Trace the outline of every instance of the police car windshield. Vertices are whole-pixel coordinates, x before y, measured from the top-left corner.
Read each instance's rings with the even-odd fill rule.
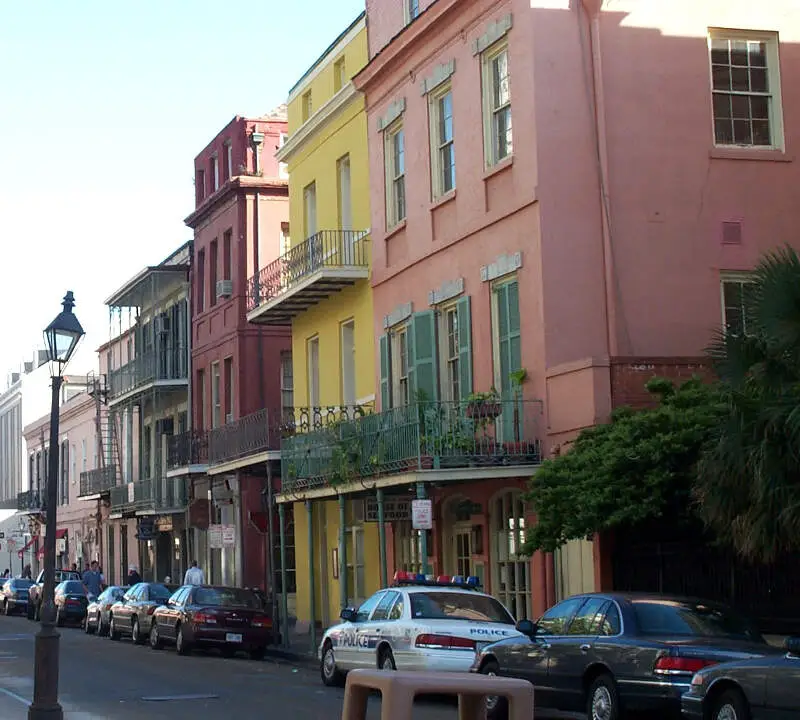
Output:
[[[477,594],[438,591],[434,592],[419,592],[410,594],[411,612],[413,619],[430,619],[457,620],[514,624],[514,620],[498,601],[491,597]]]

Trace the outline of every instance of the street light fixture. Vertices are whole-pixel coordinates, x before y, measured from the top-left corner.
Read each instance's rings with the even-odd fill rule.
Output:
[[[63,310],[44,331],[44,336],[52,377],[52,395],[50,425],[50,448],[45,500],[46,518],[45,523],[46,531],[44,553],[44,578],[40,616],[42,625],[35,639],[34,697],[28,713],[28,720],[63,720],[63,711],[58,701],[59,647],[60,636],[56,629],[54,596],[55,582],[56,521],[57,489],[59,454],[58,449],[60,392],[62,385],[64,368],[71,358],[84,332],[80,323],[73,313],[74,297],[72,292],[68,290],[62,302]]]

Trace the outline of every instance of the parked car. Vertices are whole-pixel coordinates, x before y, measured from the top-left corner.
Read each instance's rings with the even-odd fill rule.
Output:
[[[76,621],[82,623],[88,607],[88,592],[81,580],[67,580],[58,584],[55,589],[56,624],[61,627],[68,621]]]
[[[649,594],[608,593],[573,596],[555,605],[536,622],[522,620],[516,625],[522,635],[490,644],[477,653],[472,672],[526,679],[534,685],[536,706],[549,709],[586,712],[594,720],[613,720],[619,717],[621,710],[662,712],[680,716],[681,695],[688,690],[692,675],[705,667],[723,662],[773,655],[781,651],[768,645],[753,624],[722,605],[695,599]],[[506,716],[507,708],[503,698],[487,698],[487,715],[494,720]]]
[[[164,643],[174,643],[179,654],[184,655],[196,647],[219,647],[224,655],[231,656],[238,650],[247,651],[252,659],[263,659],[266,647],[271,641],[272,621],[253,592],[247,589],[204,585],[200,586],[188,585],[180,588],[170,597],[166,605],[159,606],[153,614],[150,635],[150,644],[153,649],[160,649]]]
[[[143,582],[131,586],[112,606],[109,611],[109,637],[113,640],[118,640],[124,635],[130,635],[135,644],[143,644],[148,638],[150,633],[152,617],[157,607],[164,605],[177,588],[177,586],[167,586],[161,583]]]
[[[466,672],[470,670],[476,650],[498,639],[518,635],[512,615],[498,600],[477,590],[477,578],[464,578],[444,576],[428,581],[424,576],[400,571],[395,574],[394,586],[380,590],[367,600],[357,609],[349,608],[341,611],[343,622],[328,629],[322,639],[319,649],[322,682],[326,685],[341,685],[347,670],[365,668]]]
[[[28,599],[27,616],[29,620],[40,620],[41,594],[44,582],[44,572],[42,569],[39,573],[35,581],[28,590]],[[56,569],[54,581],[56,585],[67,580],[81,580],[81,576],[78,572],[69,570],[62,570]]]
[[[127,586],[110,586],[105,589],[97,598],[90,602],[87,608],[87,613],[84,622],[84,629],[87,634],[95,632],[100,636],[104,636],[108,633],[109,625],[109,611],[113,604],[122,597],[127,589]]]
[[[5,615],[9,615],[18,610],[23,611],[27,610],[28,604],[28,592],[33,583],[31,579],[15,578],[11,578],[4,582],[0,591],[0,603],[2,603],[2,610]]]
[[[785,654],[773,655],[717,665],[702,670],[693,676],[690,689],[682,698],[682,710],[685,718],[701,720],[756,720],[763,718],[800,719],[800,637],[789,637],[785,643]]]

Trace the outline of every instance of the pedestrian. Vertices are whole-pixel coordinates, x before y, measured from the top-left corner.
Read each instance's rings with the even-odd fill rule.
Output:
[[[171,578],[168,574],[166,577],[165,575],[164,582],[166,584],[170,584],[171,582]]]
[[[138,572],[137,565],[131,564],[128,571],[127,582],[130,587],[134,585],[142,582],[142,578]]]
[[[78,570],[77,563],[74,563],[73,561],[71,568],[72,571],[74,572],[78,572]]]
[[[196,560],[193,560],[190,567],[185,574],[184,585],[201,585],[205,584],[204,572],[199,568]]]
[[[23,569],[22,574],[22,578],[27,579],[32,579],[32,573],[30,564],[26,564]]]
[[[96,597],[100,595],[102,591],[102,576],[99,571],[97,561],[93,561],[91,564],[90,569],[85,571],[82,578],[84,586],[87,588],[88,593]]]
[[[4,579],[9,578],[10,574],[10,572],[8,568],[7,567],[4,571],[2,576]]]

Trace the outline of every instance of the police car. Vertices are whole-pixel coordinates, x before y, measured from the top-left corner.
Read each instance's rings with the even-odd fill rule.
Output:
[[[397,572],[391,587],[378,591],[357,609],[347,608],[340,613],[343,622],[327,630],[319,647],[322,680],[325,685],[342,685],[346,671],[363,668],[468,672],[477,652],[489,643],[517,634],[514,618],[497,599],[478,591],[478,577],[418,575],[413,573]]]

